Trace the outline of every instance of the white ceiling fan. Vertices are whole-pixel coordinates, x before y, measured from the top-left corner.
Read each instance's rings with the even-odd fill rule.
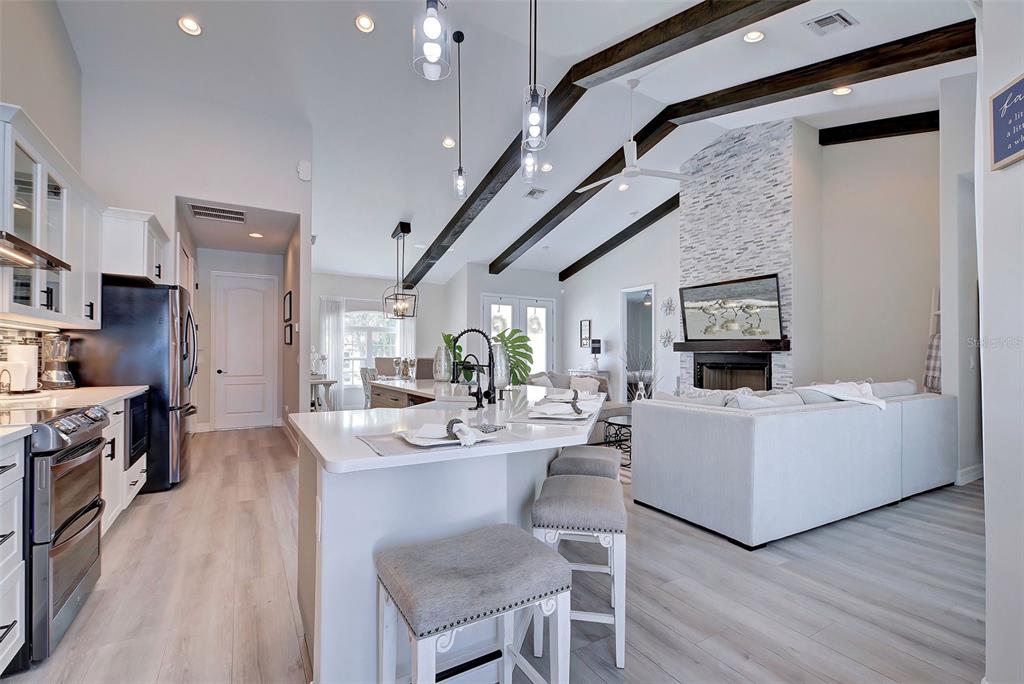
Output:
[[[630,110],[629,139],[623,146],[625,161],[625,168],[620,172],[612,176],[576,189],[576,193],[584,193],[619,178],[628,179],[640,176],[654,177],[680,181],[685,178],[682,174],[666,171],[638,167],[637,154],[637,145],[633,138],[633,93],[640,81],[636,79],[630,79],[627,83],[630,90]]]

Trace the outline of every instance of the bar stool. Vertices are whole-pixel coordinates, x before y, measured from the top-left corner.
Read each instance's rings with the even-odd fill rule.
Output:
[[[560,541],[567,540],[598,543],[609,550],[607,565],[571,563],[571,570],[609,574],[612,580],[611,613],[602,613],[572,610],[569,619],[614,625],[616,666],[622,669],[625,665],[625,629],[626,535],[627,517],[621,486],[617,480],[591,475],[554,475],[545,480],[531,511],[534,536],[557,549]],[[541,657],[543,653],[543,613],[534,610],[533,620],[534,656]]]
[[[509,525],[494,525],[440,540],[406,545],[378,553],[375,559],[378,578],[378,684],[394,684],[396,680],[397,614],[404,620],[412,652],[412,684],[433,684],[436,680],[436,657],[451,650],[457,633],[472,623],[497,618],[502,649],[500,684],[511,684],[515,666],[523,670],[533,682],[544,680],[515,647],[514,620],[516,610],[534,608],[538,614],[552,616],[553,626],[550,638],[551,664],[550,684],[568,684],[570,652],[570,592],[572,572],[567,560],[520,528]]]
[[[559,456],[554,459],[549,467],[549,475],[586,475],[603,477],[618,480],[621,460],[621,452],[614,448],[590,445],[577,445],[563,448]]]

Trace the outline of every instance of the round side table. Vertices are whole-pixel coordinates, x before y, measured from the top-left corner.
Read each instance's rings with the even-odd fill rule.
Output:
[[[631,415],[611,416],[605,420],[605,427],[604,440],[606,444],[617,447],[623,454],[622,467],[627,468],[631,466]]]

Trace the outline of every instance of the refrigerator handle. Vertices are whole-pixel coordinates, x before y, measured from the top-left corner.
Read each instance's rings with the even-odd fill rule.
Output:
[[[187,383],[187,387],[191,390],[197,371],[198,364],[197,359],[198,344],[197,335],[197,326],[190,306],[186,314],[186,329],[185,341],[190,359],[191,360]]]

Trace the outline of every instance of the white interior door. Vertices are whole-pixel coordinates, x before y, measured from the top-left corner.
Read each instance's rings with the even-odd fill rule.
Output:
[[[277,376],[278,340],[277,301],[278,282],[276,276],[213,273],[213,345],[214,349],[212,382],[214,428],[221,429],[256,427],[273,425],[277,412]]]
[[[484,328],[490,336],[509,328],[516,328],[526,333],[530,340],[533,353],[533,363],[531,373],[555,370],[555,345],[554,300],[496,295],[482,295]]]

